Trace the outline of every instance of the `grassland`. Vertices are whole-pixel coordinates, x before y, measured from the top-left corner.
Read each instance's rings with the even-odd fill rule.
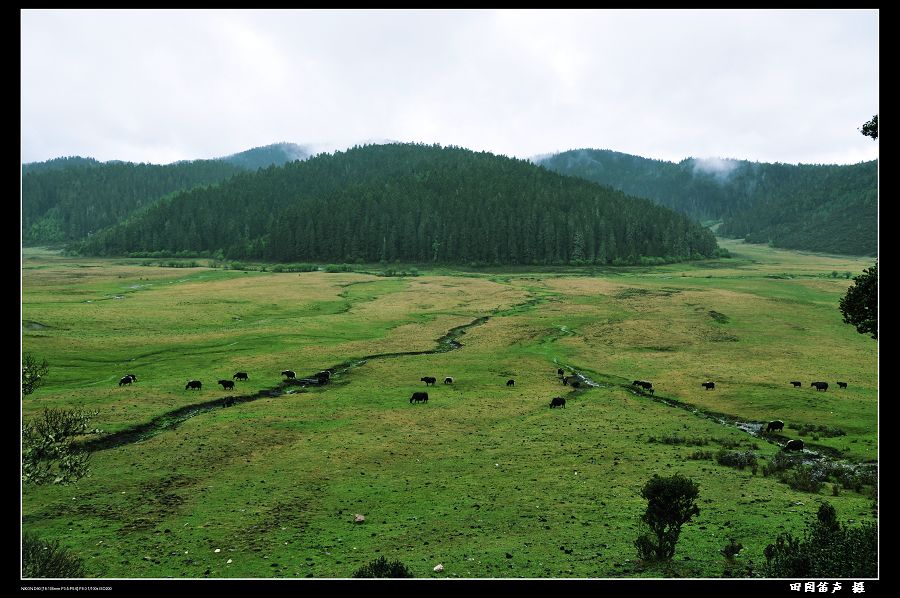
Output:
[[[842,322],[837,303],[851,281],[830,276],[832,271],[861,273],[869,260],[783,251],[726,241],[731,259],[647,268],[585,269],[430,270],[415,278],[384,278],[362,273],[281,273],[147,267],[137,261],[75,259],[30,249],[23,256],[22,346],[52,365],[44,385],[22,403],[26,420],[48,407],[80,407],[99,411],[94,423],[106,433],[120,432],[188,405],[278,388],[284,368],[303,375],[362,357],[432,350],[447,330],[489,317],[460,337],[462,348],[442,353],[376,357],[336,375],[332,384],[210,410],[143,440],[93,452],[92,475],[70,486],[23,487],[22,526],[81,555],[90,576],[138,578],[345,577],[378,555],[403,561],[419,577],[717,577],[724,571],[721,549],[732,537],[745,546],[737,561],[764,563],[763,548],[782,531],[800,532],[824,499],[833,504],[842,520],[872,520],[872,497],[845,488],[833,497],[829,483],[817,495],[796,491],[772,477],[688,456],[734,446],[771,460],[779,445],[702,415],[705,411],[745,422],[783,421],[841,428],[842,437],[802,436],[808,445],[855,463],[877,460],[877,344]],[[638,492],[649,477],[679,472],[700,483],[700,515],[684,527],[673,564],[662,568],[638,564],[632,544],[645,503]],[[653,380],[657,395],[693,406],[695,414],[634,393],[628,385],[635,379]],[[601,386],[574,392],[556,379],[557,366],[578,370]],[[408,403],[426,375],[456,380],[430,389],[427,405]],[[240,370],[251,377],[228,393],[214,383]],[[548,409],[549,400],[558,395],[568,398],[566,409]],[[188,379],[203,380],[201,392],[183,390]],[[829,380],[828,393],[809,388],[812,380]],[[135,372],[138,383],[119,388],[118,379]],[[781,439],[800,437],[787,426]],[[714,380],[713,392],[699,386]]]

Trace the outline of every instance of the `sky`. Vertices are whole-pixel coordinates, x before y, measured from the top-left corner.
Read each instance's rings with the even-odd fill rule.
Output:
[[[662,160],[679,161],[687,157],[745,159],[763,162],[848,164],[878,158],[878,143],[858,131],[878,110],[878,10],[854,10],[44,10],[21,10],[21,158],[23,163],[76,155],[99,159],[159,163],[223,156],[280,141],[308,145],[316,152],[387,141],[438,143],[523,158],[580,148],[608,149]]]

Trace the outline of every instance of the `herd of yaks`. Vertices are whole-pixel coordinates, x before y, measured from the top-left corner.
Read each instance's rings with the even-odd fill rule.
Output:
[[[302,385],[323,385],[329,382],[333,371],[329,369],[318,372],[312,376],[298,380]],[[224,379],[217,381],[226,391],[234,388],[234,380],[249,380],[247,372],[236,372],[230,380]],[[582,385],[574,376],[566,376],[564,370],[560,368],[556,372],[563,385],[569,385],[577,389]],[[641,380],[635,380],[631,385],[637,387],[639,391],[654,394],[652,382]],[[765,433],[783,430],[784,422],[780,420],[773,420],[766,425]],[[411,403],[428,402],[428,392],[414,392],[409,401]],[[784,450],[802,450],[804,446],[803,440],[795,439],[787,442]],[[129,385],[138,380],[135,374],[127,374],[119,380],[119,386]],[[565,407],[567,401],[562,397],[554,397],[549,404],[550,408]],[[189,380],[185,386],[185,390],[194,389],[199,391],[202,387],[202,382],[198,380]],[[829,383],[820,381],[813,381],[810,386],[822,391],[827,391]],[[296,373],[291,370],[285,370],[280,373],[288,380],[296,380]],[[429,376],[425,376],[420,379],[427,386],[436,384],[437,378]],[[704,382],[700,384],[707,390],[715,389],[715,382]],[[234,398],[226,398],[222,404],[226,407],[234,405]],[[790,381],[791,385],[796,388],[801,387],[803,382],[797,381]],[[848,388],[848,383],[837,381],[838,387],[844,389]],[[506,383],[507,388],[515,385],[515,379],[509,379]],[[444,384],[453,384],[453,377],[445,377]]]
[[[642,380],[636,380],[631,384],[639,389],[639,391],[653,394],[654,390],[651,382]],[[768,423],[764,433],[783,430],[784,426],[784,422],[780,420],[775,420]],[[786,450],[801,450],[805,447],[803,441],[798,439],[788,441],[784,448]],[[827,391],[829,385],[827,382],[819,381],[813,381],[810,386],[822,391]],[[715,389],[715,382],[705,382],[700,384],[707,390]],[[802,387],[802,382],[798,381],[791,381],[790,384],[796,388]],[[837,383],[839,388],[846,389],[849,385],[845,382],[838,381]],[[558,370],[558,374],[562,377],[562,370]],[[566,378],[563,378],[563,384],[566,384]]]

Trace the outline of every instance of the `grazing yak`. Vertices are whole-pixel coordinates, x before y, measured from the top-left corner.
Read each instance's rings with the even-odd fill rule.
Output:
[[[286,370],[281,372],[281,375],[286,376],[288,380],[289,379],[294,379],[296,375],[294,371],[290,370]]]
[[[136,375],[132,374],[126,374],[126,376],[131,378],[132,380],[132,382],[137,382],[137,380]]]
[[[552,399],[550,404],[550,408],[561,407],[565,408],[566,401],[564,398],[560,397],[556,397]]]
[[[445,377],[444,382],[444,384],[453,384],[453,378],[451,377]]]
[[[804,444],[802,440],[797,439],[791,440],[785,445],[784,450],[795,451],[803,450]]]
[[[634,386],[638,386],[644,389],[648,390],[652,390],[652,383],[648,381],[639,380],[635,380],[632,384]]]
[[[840,389],[841,388],[846,389],[847,387],[847,383],[845,382],[839,382],[841,381],[837,382],[837,383]]]
[[[829,386],[827,382],[812,382],[811,385],[816,387],[817,391],[827,391],[828,387]]]
[[[715,383],[713,382],[705,382],[700,385],[704,387],[705,387],[706,390],[715,389]]]
[[[235,403],[235,398],[233,397],[225,397],[223,400],[223,408],[233,406]]]
[[[126,375],[120,379],[119,384],[120,387],[124,385],[128,385],[132,384],[133,380],[133,379],[130,375]]]
[[[559,377],[563,377],[565,372],[564,371],[561,367],[557,370],[557,374]]]
[[[190,389],[202,390],[201,389],[202,385],[201,381],[197,380],[191,380],[185,385],[185,390]]]
[[[234,388],[235,383],[231,380],[227,380],[223,379],[218,381],[218,384],[222,385],[224,391],[225,390],[230,390]]]
[[[770,422],[769,422],[766,428],[766,433],[778,430],[783,430],[784,422],[780,420],[775,420]]]
[[[509,379],[506,383],[506,385],[507,387],[514,386],[515,382],[513,379]]]
[[[565,376],[564,375],[561,379],[562,385],[568,385],[569,379],[569,377]]]
[[[800,387],[802,386],[802,382],[798,381],[791,381],[790,383],[795,387]]]
[[[431,385],[433,386],[436,382],[436,378],[434,377],[427,376],[421,378],[420,381],[426,382],[426,386]]]
[[[248,374],[245,372],[237,372],[233,375],[233,379],[242,380],[248,380]]]
[[[423,402],[427,403],[428,399],[428,392],[414,392],[410,399],[410,404],[414,403]]]
[[[319,380],[319,384],[327,384],[330,379],[332,372],[329,370],[325,370],[316,373],[314,377]]]

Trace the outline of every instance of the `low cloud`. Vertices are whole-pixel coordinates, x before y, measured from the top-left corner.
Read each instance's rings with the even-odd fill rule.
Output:
[[[728,179],[731,174],[739,164],[739,161],[731,159],[713,158],[695,158],[693,161],[693,170],[695,175],[699,173],[715,176],[718,179],[724,181]]]

